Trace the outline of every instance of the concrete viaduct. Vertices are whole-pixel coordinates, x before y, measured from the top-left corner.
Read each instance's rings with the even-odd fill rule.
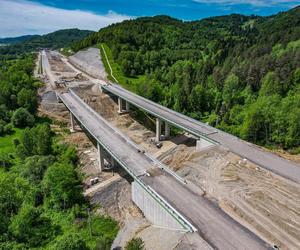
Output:
[[[298,183],[300,183],[300,166],[294,162],[282,158],[272,153],[265,151],[257,146],[246,141],[242,140],[237,137],[203,123],[163,106],[137,95],[127,90],[116,84],[109,84],[100,85],[101,90],[112,94],[118,97],[119,109],[120,113],[129,111],[129,106],[132,105],[145,111],[156,117],[156,140],[159,141],[162,139],[161,132],[161,126],[164,121],[165,125],[165,136],[168,137],[170,132],[170,125],[177,127],[193,135],[197,138],[197,149],[203,149],[215,145],[219,145],[232,152],[254,163],[279,175]],[[123,109],[123,104],[124,100],[127,108]]]
[[[266,243],[240,224],[235,221],[210,201],[198,194],[195,190],[190,188],[192,184],[183,181],[165,166],[150,155],[144,152],[128,138],[110,124],[90,107],[71,90],[58,96],[61,100],[70,112],[71,122],[73,129],[75,120],[96,140],[99,156],[99,166],[101,171],[104,164],[104,153],[109,154],[113,161],[122,167],[130,174],[134,181],[132,183],[132,199],[143,212],[146,218],[155,225],[172,229],[198,233],[213,247],[219,249],[267,249],[270,247]],[[128,111],[129,105],[124,111]]]

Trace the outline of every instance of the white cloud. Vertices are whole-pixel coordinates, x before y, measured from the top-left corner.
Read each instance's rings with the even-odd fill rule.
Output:
[[[298,4],[300,4],[300,0],[193,0],[194,2],[212,4],[224,4],[228,5],[245,4],[254,6],[259,7],[276,6],[280,6],[285,5],[289,7],[294,6]]]
[[[0,37],[17,36],[28,34],[45,34],[57,30],[67,28],[75,28],[93,30],[97,30],[110,24],[133,18],[129,16],[118,14],[110,10],[107,14],[102,15],[94,14],[95,13],[79,10],[68,10],[51,7],[36,3],[24,0],[0,0]]]

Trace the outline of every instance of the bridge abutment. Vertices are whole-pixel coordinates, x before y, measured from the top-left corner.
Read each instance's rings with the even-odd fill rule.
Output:
[[[157,200],[146,190],[137,182],[133,181],[131,186],[132,192],[132,199],[135,204],[140,208],[144,215],[153,225],[165,228],[182,231],[188,231],[176,218],[172,216],[170,212]]]
[[[196,140],[196,149],[200,151],[200,150],[204,150],[214,146],[216,145],[211,142],[202,138],[200,138]]]

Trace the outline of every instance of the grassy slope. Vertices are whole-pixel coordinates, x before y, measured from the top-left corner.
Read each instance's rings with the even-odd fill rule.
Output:
[[[21,134],[22,130],[22,129],[15,128],[14,130],[15,132],[13,134],[4,136],[5,137],[0,137],[0,153],[6,154],[11,153],[13,153],[15,149],[15,147],[13,143],[13,141],[15,138],[19,138]]]
[[[119,84],[130,90],[135,91],[135,86],[141,81],[146,80],[146,76],[145,75],[141,75],[137,77],[127,77],[123,74],[120,66],[114,61],[111,50],[110,49],[105,43],[103,43],[98,46],[100,50],[102,60],[104,64],[108,77],[109,80],[114,82],[114,80],[110,73],[110,69],[109,67],[101,45],[104,47],[107,57],[112,68],[113,74],[114,76],[117,80]]]

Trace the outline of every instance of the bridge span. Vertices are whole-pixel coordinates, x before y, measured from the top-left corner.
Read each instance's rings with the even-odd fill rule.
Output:
[[[213,247],[219,249],[266,249],[270,247],[253,233],[230,217],[213,203],[204,197],[198,195],[195,191],[190,189],[188,184],[182,182],[177,179],[168,171],[164,168],[162,164],[146,153],[142,151],[128,138],[121,133],[90,107],[71,90],[58,96],[70,112],[73,123],[75,118],[81,125],[97,142],[99,153],[99,162],[100,168],[103,167],[103,150],[109,153],[113,159],[131,175],[134,180],[132,197],[134,202],[141,208],[147,218],[154,223],[162,226],[166,226],[197,233],[202,237]]]
[[[185,131],[186,131],[200,139],[197,143],[200,149],[213,145],[219,145],[244,158],[283,177],[287,178],[300,184],[300,166],[294,162],[282,158],[272,153],[266,151],[253,144],[240,139],[237,137],[215,128],[177,112],[133,93],[116,84],[101,84],[101,89],[118,97],[119,107],[119,112],[128,112],[130,104],[147,112],[156,117],[156,139],[158,142],[161,138],[161,127],[163,120],[165,124],[165,136],[169,137],[170,125],[172,125]],[[123,111],[122,101],[126,101],[126,107]]]

